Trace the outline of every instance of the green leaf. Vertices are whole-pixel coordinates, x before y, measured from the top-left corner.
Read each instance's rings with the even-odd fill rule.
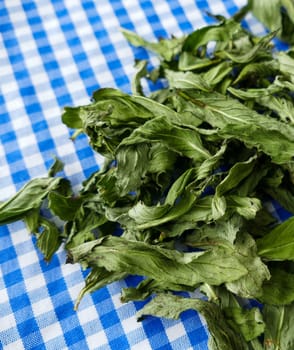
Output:
[[[217,41],[227,43],[231,40],[233,36],[240,28],[240,24],[232,20],[227,20],[217,25],[206,26],[196,30],[187,36],[184,42],[183,47],[183,51],[191,52],[195,54],[201,46],[206,46],[209,42],[213,41]]]
[[[48,176],[50,177],[54,177],[57,173],[62,171],[64,167],[64,163],[59,159],[56,156],[53,163],[50,167],[48,172]]]
[[[210,333],[209,346],[210,350],[230,350],[234,349],[243,350],[247,350],[248,348],[240,333],[234,331],[226,320],[220,308],[216,304],[198,299],[186,298],[169,294],[159,294],[141,309],[137,314],[139,321],[148,315],[153,315],[159,317],[174,319],[178,319],[181,313],[187,310],[191,309],[195,310],[203,315],[206,321]]]
[[[131,191],[135,191],[141,185],[145,175],[148,169],[149,155],[149,151],[150,147],[148,143],[139,143],[126,146],[120,146],[116,152],[117,166],[117,179],[116,184],[121,192],[121,197]]]
[[[249,0],[250,8],[254,16],[259,20],[270,30],[275,30],[280,29],[279,37],[288,42],[293,44],[294,36],[293,38],[294,10],[294,6],[292,2],[288,0]],[[283,10],[286,9],[286,11]]]
[[[239,296],[246,298],[251,298],[257,299],[262,293],[262,283],[270,278],[270,274],[268,269],[257,254],[257,250],[255,242],[253,238],[248,234],[244,232],[240,232],[237,236],[235,244],[235,248],[239,254],[240,258],[240,261],[243,265],[248,270],[248,274],[244,275],[237,280],[232,282],[227,283],[226,286],[230,291]]]
[[[149,157],[148,172],[152,173],[161,174],[164,172],[169,172],[173,170],[177,159],[177,154],[169,149],[165,146],[160,143],[155,143],[150,146],[149,151]]]
[[[235,188],[249,175],[251,174],[255,166],[257,157],[254,155],[247,160],[242,162],[238,162],[233,165],[230,169],[227,175],[217,186],[216,189],[216,196],[221,196]]]
[[[62,116],[62,122],[68,127],[74,129],[82,129],[83,127],[83,123],[81,118],[80,117],[80,108],[78,107],[65,107]]]
[[[196,197],[191,194],[184,194],[175,205],[168,204],[168,203],[161,205],[149,207],[144,205],[139,202],[129,211],[129,215],[137,224],[137,229],[142,230],[152,227],[158,226],[168,222],[174,220],[188,212],[191,207],[195,201]]]
[[[277,32],[272,32],[263,37],[250,49],[245,48],[240,53],[239,49],[236,53],[233,49],[232,51],[228,50],[224,50],[216,53],[217,57],[225,58],[225,57],[230,59],[231,60],[236,63],[242,64],[246,64],[251,62],[258,57],[271,57],[267,54],[267,50],[266,50],[269,46],[270,41],[275,37],[276,33]]]
[[[194,104],[195,108],[204,119],[214,127],[219,128],[218,135],[227,139],[236,138],[243,141],[250,148],[256,148],[261,151],[270,156],[275,163],[280,164],[292,160],[294,152],[294,144],[292,141],[294,138],[294,127],[262,115],[247,107],[234,99],[215,93],[206,94],[205,92],[199,93],[186,90],[178,93],[189,100]]]
[[[265,327],[262,316],[261,311],[257,308],[253,308],[248,310],[237,307],[230,307],[223,309],[228,323],[233,328],[237,334],[239,331],[247,342],[252,340],[263,334]]]
[[[290,212],[290,213],[294,214],[294,194],[289,190],[288,189],[281,186],[282,187],[275,188],[271,188],[269,187],[265,189],[265,192],[269,194],[273,199],[277,200],[277,202],[281,204],[283,208]]]
[[[184,38],[175,38],[175,37],[168,39],[161,39],[155,43],[147,41],[135,33],[123,28],[121,30],[126,39],[134,46],[139,47],[143,47],[157,54],[167,61],[170,61],[181,51]]]
[[[80,292],[78,296],[75,304],[74,309],[77,310],[82,299],[86,294],[91,293],[100,289],[107,285],[112,283],[116,281],[124,279],[127,275],[126,273],[122,272],[117,273],[113,272],[109,272],[103,268],[98,267],[94,268],[93,268],[87,276],[85,280],[85,286]]]
[[[265,77],[275,76],[278,72],[279,65],[278,64],[275,60],[268,60],[270,61],[257,62],[253,62],[245,65],[240,71],[237,77],[232,84],[236,84],[247,79],[259,79]]]
[[[46,261],[50,261],[53,255],[58,249],[60,246],[62,241],[61,239],[61,235],[58,228],[54,223],[43,217],[40,217],[39,223],[42,229],[41,233],[37,235],[37,245],[40,250],[44,255],[44,257]]]
[[[73,219],[82,202],[83,202],[83,198],[80,197],[66,196],[54,191],[53,191],[49,193],[48,198],[48,206],[52,212],[56,215],[61,219],[65,221],[69,221]]]
[[[274,94],[281,91],[282,90],[279,86],[273,85],[268,86],[270,87],[264,88],[257,88],[244,90],[242,89],[236,89],[232,87],[229,87],[228,90],[231,94],[243,100],[246,100],[253,99],[257,101],[262,98],[268,96],[272,98]]]
[[[185,89],[193,88],[196,89],[203,91],[210,91],[211,87],[207,81],[201,75],[188,71],[190,72],[177,72],[169,70],[165,70],[165,75],[168,81],[169,86],[170,88]]]
[[[294,322],[294,305],[293,303],[287,306],[281,306],[265,305],[263,309],[263,316],[266,326],[264,336],[264,348],[267,350],[292,350],[294,345],[294,341],[293,334],[291,330]]]
[[[208,67],[213,66],[218,63],[219,63],[220,59],[213,59],[206,57],[202,57],[200,58],[188,51],[184,51],[180,53],[179,57],[178,68],[180,71],[199,70],[204,69]]]
[[[236,212],[245,218],[245,219],[250,220],[254,219],[257,213],[261,208],[262,207],[260,199],[252,197],[244,197],[236,195],[227,195],[226,198],[227,208],[230,209],[234,212]]]
[[[28,213],[26,215],[23,219],[29,232],[33,233],[37,233],[39,228],[40,210],[40,208],[37,208],[32,210]]]
[[[144,96],[143,89],[141,84],[141,80],[144,76],[145,78],[147,74],[148,73],[146,68],[148,63],[146,60],[143,60],[136,62],[135,68],[137,69],[136,73],[133,79],[132,78],[132,83],[131,87],[133,95],[140,95]]]
[[[120,146],[132,145],[144,142],[160,142],[173,151],[185,156],[193,159],[196,161],[201,161],[210,157],[210,153],[204,148],[199,134],[195,130],[191,130],[169,123],[167,119],[163,117],[157,117],[147,122],[140,127],[139,127],[128,137],[124,139]]]
[[[225,244],[225,242],[229,242],[233,244],[236,238],[237,234],[243,226],[243,220],[239,216],[235,215],[229,218],[224,218],[215,222],[197,227],[194,232],[188,235],[185,239],[185,244],[192,247],[199,247],[203,246],[203,242],[209,245],[209,243],[216,244],[219,240],[220,244]]]
[[[153,294],[158,293],[170,291],[189,291],[193,292],[195,289],[194,287],[190,287],[186,285],[175,284],[173,283],[168,283],[148,278],[146,278],[139,283],[136,287],[130,287],[122,289],[122,293],[121,300],[125,302],[137,300],[137,301],[144,300]]]
[[[225,77],[229,75],[230,72],[231,74],[232,69],[232,65],[229,61],[224,61],[211,68],[202,75],[203,79],[206,83],[208,86],[213,87],[222,82]]]
[[[293,233],[294,225],[294,217],[291,217],[284,222],[278,225],[267,234],[263,237],[257,240],[258,254],[262,257],[269,260],[294,260],[294,237]]]
[[[61,178],[56,178],[50,177],[48,178],[40,178],[34,179],[30,181],[22,188],[11,198],[5,202],[0,204],[0,224],[6,224],[15,221],[23,219],[28,215],[30,215],[30,212],[35,209],[39,209],[44,199],[50,192],[58,189],[63,186],[68,187],[68,182]]]
[[[294,274],[288,272],[281,268],[270,268],[271,278],[263,283],[262,288],[262,294],[258,299],[263,303],[274,305],[286,305],[292,303],[294,300]]]
[[[145,276],[162,282],[187,285],[195,288],[199,283],[204,282],[215,285],[235,280],[248,272],[239,262],[232,249],[222,247],[218,247],[205,252],[185,253],[170,249],[162,248],[156,245],[151,245],[143,242],[129,241],[121,237],[116,237],[108,236],[98,240],[86,243],[70,249],[70,254],[74,262],[78,262],[85,267],[103,267],[109,271],[123,272],[127,271],[130,274]]]
[[[284,52],[279,52],[278,56],[277,57],[280,68],[280,70],[285,76],[291,78],[289,79],[293,84],[294,80],[294,60],[288,53]]]

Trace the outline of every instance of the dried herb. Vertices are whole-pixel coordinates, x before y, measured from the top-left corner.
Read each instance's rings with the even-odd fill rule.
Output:
[[[293,115],[294,69],[293,49],[277,53],[271,41],[278,32],[272,32],[263,37],[257,37],[244,29],[238,21],[217,16],[218,23],[197,30],[181,38],[163,39],[156,43],[150,43],[136,34],[123,29],[124,34],[131,44],[145,47],[159,56],[159,67],[150,68],[146,61],[137,61],[138,72],[133,79],[133,94],[128,94],[115,89],[105,88],[94,92],[92,103],[85,106],[65,108],[62,119],[69,128],[76,129],[75,138],[82,132],[87,134],[92,148],[105,157],[105,165],[82,184],[80,192],[73,194],[68,181],[53,175],[62,168],[58,162],[50,169],[48,178],[34,179],[9,200],[0,205],[0,224],[22,219],[27,223],[28,229],[37,235],[37,242],[46,259],[50,259],[61,243],[65,243],[69,262],[79,263],[90,271],[77,302],[86,294],[131,274],[142,276],[141,283],[122,290],[122,301],[153,299],[138,313],[139,320],[149,314],[164,317],[177,318],[186,309],[194,309],[205,316],[210,333],[210,350],[241,349],[255,350],[266,349],[292,350],[294,339],[293,313],[294,289],[294,222],[291,216],[294,212],[294,119]],[[273,215],[267,204],[271,201],[278,201],[289,213],[289,219],[282,223]],[[140,80],[162,81],[164,87],[145,96]],[[44,206],[65,222],[62,231],[41,214]],[[199,287],[207,300],[178,296],[175,292],[192,291]],[[247,308],[249,298],[263,304],[259,307]],[[262,2],[252,2],[256,14]],[[285,7],[293,5],[283,2]]]

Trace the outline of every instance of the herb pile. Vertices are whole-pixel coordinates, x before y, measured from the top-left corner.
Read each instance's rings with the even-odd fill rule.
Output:
[[[131,95],[115,89],[104,88],[94,92],[92,103],[86,106],[65,108],[62,119],[69,128],[77,129],[73,139],[82,132],[87,134],[92,148],[105,157],[105,165],[83,183],[78,194],[73,194],[69,181],[56,175],[63,167],[57,159],[46,178],[33,179],[12,198],[0,205],[0,223],[5,224],[22,218],[31,232],[35,233],[38,246],[48,261],[63,242],[68,256],[68,262],[80,263],[82,267],[91,269],[76,304],[86,294],[130,275],[144,276],[139,284],[122,290],[122,301],[151,299],[138,314],[139,320],[150,314],[161,317],[176,318],[186,309],[195,309],[205,317],[210,334],[209,345],[211,350],[273,349],[294,350],[294,219],[294,161],[294,107],[293,102],[294,80],[294,51],[279,52],[274,49],[272,42],[275,32],[259,38],[244,29],[238,21],[217,16],[218,23],[197,30],[181,38],[162,39],[155,43],[149,43],[134,33],[123,30],[125,36],[134,46],[143,46],[159,55],[160,65],[151,69],[146,61],[137,61],[137,71],[132,84],[133,91]],[[282,223],[272,214],[270,201],[277,201],[289,214],[289,218]],[[144,97],[141,79],[161,82],[163,87]],[[65,222],[61,230],[44,212],[44,208]],[[182,291],[191,292],[199,287],[206,298],[184,297]],[[249,300],[255,300],[255,307],[250,307]]]
[[[291,0],[248,0],[247,5],[243,8],[241,12],[249,11],[270,30],[275,30],[279,29],[279,33],[276,35],[284,41],[293,44],[294,42],[294,2]]]

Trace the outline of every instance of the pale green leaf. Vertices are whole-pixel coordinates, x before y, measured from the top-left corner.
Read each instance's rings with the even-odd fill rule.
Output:
[[[264,336],[264,348],[267,350],[292,350],[294,347],[294,341],[293,334],[291,330],[294,323],[294,303],[287,306],[281,306],[265,305],[262,312],[263,316],[266,326]]]
[[[209,346],[210,350],[230,350],[234,349],[243,350],[247,350],[248,348],[240,333],[233,330],[225,319],[224,315],[219,306],[213,303],[198,299],[186,298],[169,294],[159,294],[141,309],[137,314],[138,319],[141,319],[148,315],[152,315],[165,318],[178,319],[181,313],[187,310],[191,309],[195,310],[203,315],[206,321],[210,333]]]

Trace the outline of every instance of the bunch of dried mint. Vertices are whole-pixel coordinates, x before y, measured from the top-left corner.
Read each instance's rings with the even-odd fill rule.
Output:
[[[177,318],[184,310],[195,309],[205,317],[210,334],[209,346],[211,350],[273,349],[290,350],[294,349],[294,216],[294,161],[294,107],[293,102],[294,80],[294,51],[278,52],[271,43],[275,32],[259,38],[244,29],[238,21],[217,16],[218,23],[197,30],[181,38],[162,39],[152,44],[132,32],[123,29],[124,36],[135,46],[142,46],[156,53],[160,59],[159,67],[150,68],[147,61],[137,61],[137,73],[133,79],[131,95],[115,89],[105,88],[94,92],[92,103],[86,106],[65,108],[62,119],[67,126],[76,130],[75,137],[82,132],[87,134],[92,148],[105,157],[104,166],[85,181],[78,194],[73,194],[69,181],[55,176],[63,167],[57,159],[46,178],[33,179],[12,198],[0,205],[0,224],[22,219],[37,237],[37,244],[48,261],[63,241],[70,262],[77,262],[90,270],[77,304],[84,295],[130,275],[144,276],[139,284],[122,290],[122,301],[152,299],[138,314],[139,320],[149,313],[161,317]],[[269,203],[276,200],[289,214],[289,218],[282,223],[272,214]],[[152,84],[159,81],[164,86],[145,97],[141,83],[144,78]],[[44,207],[65,222],[62,230],[42,214]],[[177,292],[192,291],[198,288],[208,297],[201,299],[183,297]],[[248,307],[248,299],[253,299],[263,306]]]

